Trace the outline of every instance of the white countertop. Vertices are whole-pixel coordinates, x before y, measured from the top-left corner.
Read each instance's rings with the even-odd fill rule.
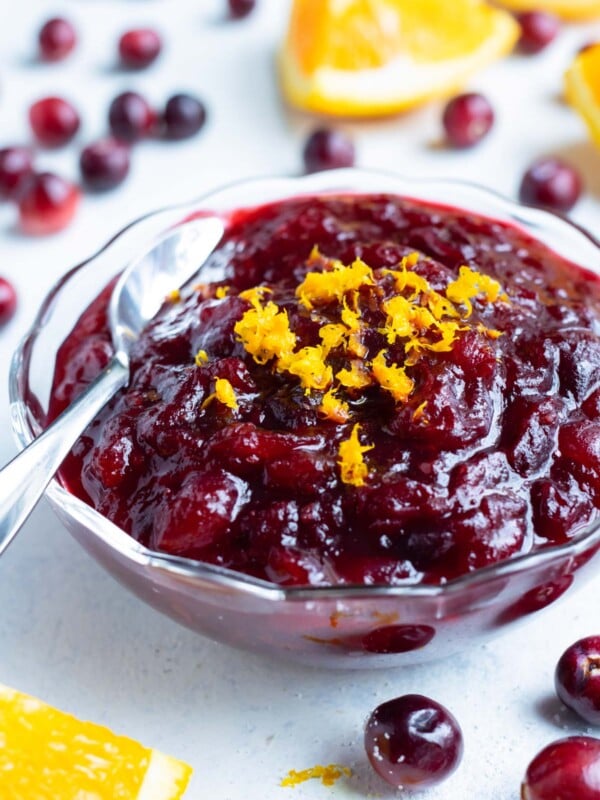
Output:
[[[362,747],[362,728],[367,715],[380,702],[410,691],[426,694],[448,705],[462,724],[466,743],[463,765],[448,782],[422,796],[439,800],[516,800],[523,771],[539,748],[556,737],[585,730],[553,700],[552,675],[557,656],[578,636],[600,632],[598,609],[600,577],[519,628],[450,660],[425,667],[363,672],[319,671],[267,660],[216,644],[186,630],[148,608],[108,576],[74,543],[43,502],[0,562],[0,681],[34,694],[76,714],[103,723],[190,762],[196,768],[189,799],[244,800],[389,797],[395,793],[371,775]],[[135,150],[132,176],[122,188],[102,197],[86,198],[76,222],[62,234],[39,240],[26,239],[15,229],[13,208],[0,206],[0,273],[14,282],[20,294],[19,313],[0,334],[0,464],[13,454],[6,387],[11,354],[48,289],[66,269],[92,253],[124,223],[157,206],[189,198],[237,177],[298,172],[303,137],[314,121],[283,110],[274,81],[273,53],[289,4],[283,0],[259,0],[259,10],[244,22],[226,23],[220,18],[221,0],[79,0],[19,0],[0,24],[0,147],[26,138],[26,108],[42,95],[59,93],[74,99],[84,119],[80,142],[102,135],[108,101],[121,90],[137,87],[157,103],[176,91],[191,90],[206,99],[211,117],[203,134],[181,144],[144,143]],[[541,153],[562,154],[583,170],[590,191],[572,216],[593,229],[600,213],[600,153],[588,144],[581,122],[560,101],[561,74],[575,48],[600,34],[599,24],[569,28],[550,50],[537,57],[513,57],[476,77],[471,86],[485,90],[497,110],[498,121],[491,136],[474,151],[453,153],[440,148],[439,106],[433,105],[400,118],[345,127],[356,136],[359,165],[390,169],[409,175],[454,176],[474,180],[513,196],[525,166]],[[113,67],[116,38],[126,28],[149,22],[163,30],[167,46],[159,62],[145,72],[124,76]],[[79,49],[64,63],[43,67],[32,61],[36,30],[48,16],[62,13],[75,20],[82,36]],[[292,790],[278,787],[287,771],[333,762],[353,767],[354,777],[328,788],[313,780]],[[77,147],[41,155],[39,165],[76,177]]]

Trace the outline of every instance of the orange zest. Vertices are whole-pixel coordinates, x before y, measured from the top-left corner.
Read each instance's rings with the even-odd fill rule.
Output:
[[[263,301],[272,292],[264,287],[256,287],[240,294],[251,306],[234,327],[235,335],[258,365],[270,364],[276,372],[296,377],[308,396],[316,392],[323,393],[318,411],[338,424],[350,418],[348,403],[338,395],[340,391],[356,392],[376,385],[391,395],[396,403],[405,403],[414,390],[414,382],[406,370],[415,364],[425,352],[450,352],[460,332],[471,329],[468,320],[472,313],[475,298],[483,305],[508,300],[497,281],[466,266],[461,266],[457,278],[449,283],[444,294],[433,290],[425,278],[413,270],[418,263],[418,254],[412,254],[404,258],[396,270],[381,270],[378,278],[369,266],[359,259],[349,265],[323,257],[314,249],[308,263],[321,268],[308,272],[295,291],[298,303],[314,321],[320,323],[319,334],[321,344],[296,348],[296,333],[291,329],[288,313],[272,300]],[[359,292],[370,292],[367,305],[378,307],[385,315],[385,326],[379,330],[390,346],[403,343],[405,357],[402,363],[395,363],[387,350],[381,349],[369,361],[363,339],[366,329]],[[478,323],[476,329],[494,339],[501,334]],[[393,293],[385,297],[383,282],[392,279]],[[334,372],[334,364],[339,364],[340,354],[346,357],[346,365]],[[322,322],[325,311],[333,321]]]
[[[359,424],[355,424],[349,438],[340,442],[339,449],[339,462],[341,477],[343,483],[359,487],[363,486],[368,475],[368,468],[364,460],[363,454],[373,449],[374,445],[362,445],[359,438],[359,432],[360,428]]]
[[[351,777],[352,771],[347,767],[339,766],[335,764],[331,764],[326,766],[319,765],[300,771],[290,770],[287,776],[281,780],[280,786],[285,787],[293,787],[312,779],[320,779],[324,786],[333,786],[342,776]]]
[[[235,393],[235,391],[229,380],[222,378],[216,378],[215,383],[214,392],[207,397],[203,402],[201,408],[204,409],[214,400],[216,400],[230,409],[236,411],[239,407]]]
[[[311,268],[294,290],[299,313],[318,326],[319,344],[299,346],[287,310],[278,305],[270,288],[255,287],[239,294],[250,306],[234,326],[235,336],[257,364],[297,380],[310,402],[315,397],[319,414],[337,424],[352,423],[352,401],[360,401],[366,390],[380,389],[397,404],[407,404],[416,388],[410,370],[425,353],[450,353],[461,332],[474,329],[494,341],[502,332],[487,328],[482,322],[470,323],[475,301],[481,306],[509,300],[497,280],[466,266],[461,266],[455,279],[442,291],[435,291],[424,276],[415,270],[419,262],[419,255],[414,253],[402,259],[397,268],[375,271],[359,258],[349,265],[324,257],[314,248],[307,262]],[[340,443],[338,463],[342,482],[356,486],[363,486],[368,472],[363,456],[372,447],[359,442],[359,425],[355,424],[349,438]],[[226,381],[217,381],[215,392],[205,401],[204,406],[215,397],[231,409],[239,407],[232,388]],[[373,341],[371,322],[374,313],[383,326],[375,329],[383,346],[370,353],[365,341]],[[414,411],[413,419],[427,425],[424,403]]]

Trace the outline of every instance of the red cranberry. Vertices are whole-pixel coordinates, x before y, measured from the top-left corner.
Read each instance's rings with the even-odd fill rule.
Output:
[[[47,97],[33,104],[30,109],[29,114],[30,123],[33,131],[38,140],[44,145],[54,147],[66,144],[74,137],[80,126],[80,118],[75,108],[67,101],[59,97]]]
[[[315,172],[323,170],[353,166],[355,159],[355,150],[353,142],[346,136],[339,131],[320,129],[313,132],[306,141],[303,153],[305,167],[307,172]]]
[[[256,5],[256,0],[228,0],[229,6],[230,16],[237,19],[248,16],[254,9]]]
[[[521,34],[519,42],[519,48],[523,53],[534,54],[540,52],[545,48],[555,39],[559,32],[561,25],[558,17],[551,13],[540,11],[529,11],[518,15],[517,18],[521,28]]]
[[[563,703],[592,725],[600,725],[600,636],[591,636],[577,641],[565,651],[558,662],[555,673],[555,686],[558,696]]]
[[[535,162],[525,174],[522,180],[519,192],[521,202],[531,205],[561,212],[568,212],[577,202],[582,191],[582,181],[577,171],[565,162],[555,158],[544,158]]]
[[[109,124],[113,135],[119,139],[129,142],[139,141],[150,134],[156,122],[156,117],[155,113],[146,100],[140,94],[128,91],[117,96],[112,102],[109,109]]]
[[[56,232],[67,226],[76,213],[80,198],[80,191],[74,184],[52,173],[42,173],[32,177],[27,183],[19,200],[20,226],[26,234],[44,235]]]
[[[24,179],[32,174],[33,170],[33,156],[30,149],[23,147],[9,147],[0,150],[0,197],[8,199],[16,199],[20,188],[23,184]]]
[[[127,144],[115,138],[107,137],[91,144],[84,148],[80,157],[80,168],[83,180],[86,186],[94,190],[104,190],[112,188],[122,183],[128,174],[130,167],[130,150]]]
[[[197,98],[187,94],[177,94],[170,98],[165,106],[164,117],[165,135],[171,139],[184,139],[195,135],[204,125],[206,118],[206,108]]]
[[[448,142],[454,147],[459,148],[471,147],[479,142],[489,131],[492,127],[494,122],[494,112],[490,103],[483,95],[476,93],[467,93],[453,98],[447,105],[444,111],[442,120]]]
[[[17,297],[16,292],[13,286],[9,281],[2,277],[0,277],[0,326],[5,325],[13,316],[16,310],[17,302]]]
[[[123,34],[119,41],[119,55],[124,66],[137,69],[146,67],[155,61],[162,49],[162,42],[160,36],[155,30],[148,28],[141,28],[128,31]]]
[[[364,636],[362,640],[362,648],[368,652],[384,654],[408,652],[425,647],[435,636],[435,629],[427,625],[404,625],[387,626],[375,629]]]
[[[597,778],[600,773],[600,739],[584,736],[573,736],[554,742],[541,751],[529,765],[521,791],[522,800],[600,800],[600,786]]]
[[[433,700],[420,695],[407,695],[387,702],[377,707],[370,716],[365,729],[365,746],[368,758],[375,771],[388,783],[395,787],[424,788],[437,784],[450,775],[459,764],[463,750],[462,733],[456,720],[448,710]]]
[[[38,39],[40,57],[46,61],[59,61],[66,57],[74,48],[76,44],[76,32],[72,24],[67,20],[63,18],[52,18],[46,22],[40,30]]]

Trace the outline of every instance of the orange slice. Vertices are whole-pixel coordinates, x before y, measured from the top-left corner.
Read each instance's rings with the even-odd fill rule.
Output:
[[[356,116],[376,116],[400,111],[417,105],[435,97],[451,94],[464,85],[471,75],[495,59],[509,52],[518,38],[519,28],[512,16],[479,0],[315,0],[294,0],[288,31],[279,58],[280,76],[284,97],[293,105],[305,110],[335,115]]]
[[[192,769],[185,764],[93,723],[83,722],[32,697],[0,685],[0,797],[7,800],[118,800],[177,800],[182,797],[191,775]]]
[[[500,4],[509,9],[516,11],[521,11],[540,10],[550,12],[567,19],[575,20],[600,16],[600,0],[497,0]]]
[[[600,146],[600,44],[589,48],[579,54],[565,74],[565,93],[567,101],[582,117],[586,123],[594,141]]]

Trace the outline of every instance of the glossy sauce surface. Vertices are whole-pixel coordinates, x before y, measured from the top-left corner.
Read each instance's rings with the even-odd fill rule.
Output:
[[[223,282],[192,289],[167,302],[134,349],[130,387],[112,400],[78,442],[60,472],[65,486],[152,549],[214,563],[285,585],[353,583],[438,583],[529,550],[565,541],[597,516],[600,494],[600,280],[564,260],[519,230],[468,213],[384,196],[297,199],[236,214],[209,265],[224,270]],[[499,282],[507,301],[489,302],[475,296],[469,318],[447,352],[429,351],[405,367],[413,388],[402,402],[375,382],[360,391],[339,391],[350,417],[339,422],[323,414],[323,390],[307,390],[296,376],[255,359],[234,331],[253,304],[238,294],[259,285],[268,286],[268,298],[286,313],[298,347],[318,347],[320,328],[298,299],[297,288],[310,270],[330,268],[332,258],[350,266],[358,257],[372,270],[376,285],[360,288],[355,299],[363,320],[361,339],[366,372],[383,347],[392,363],[405,363],[404,342],[390,343],[382,331],[386,320],[372,298],[392,290],[385,270],[394,270],[415,252],[419,256],[411,270],[443,293],[464,265]],[[50,416],[64,408],[104,366],[112,352],[106,320],[107,288],[84,313],[58,354]],[[343,481],[339,448],[359,425],[366,475],[362,486]],[[349,366],[346,352],[334,349],[329,357],[334,373]],[[236,399],[228,404],[215,395],[216,380],[225,380]],[[322,308],[322,323],[333,322],[333,310]],[[321,257],[315,268],[314,247]]]

